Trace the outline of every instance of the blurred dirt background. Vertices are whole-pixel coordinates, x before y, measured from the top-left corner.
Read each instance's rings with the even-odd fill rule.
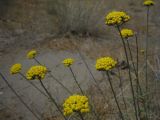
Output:
[[[13,76],[9,75],[9,67],[13,64],[19,62],[23,64],[23,74],[32,65],[37,64],[33,61],[27,60],[25,55],[29,49],[37,49],[39,52],[38,58],[43,64],[47,65],[58,78],[71,90],[76,91],[76,89],[69,71],[61,65],[61,61],[66,57],[72,57],[76,59],[76,62],[73,68],[79,81],[86,90],[88,90],[91,83],[90,81],[91,77],[87,71],[77,51],[77,47],[81,51],[95,76],[99,80],[103,79],[103,75],[95,71],[94,66],[96,57],[98,57],[107,55],[124,60],[123,49],[117,31],[112,27],[106,26],[104,23],[104,18],[107,13],[114,10],[119,10],[126,11],[132,18],[124,27],[128,27],[133,29],[137,32],[139,39],[139,43],[140,49],[144,49],[144,45],[146,26],[146,9],[142,4],[143,0],[76,0],[0,0],[0,69],[4,74],[13,86],[33,109],[44,118],[52,116],[55,112],[48,102],[49,101],[37,92],[17,75]],[[0,80],[0,120],[34,120],[34,117],[27,111],[1,79]],[[155,0],[156,5],[150,9],[150,20],[149,24],[150,28],[149,34],[150,46],[150,51],[149,53],[152,58],[155,53],[159,53],[160,37],[160,13],[159,15],[160,4],[159,0]],[[50,91],[56,96],[58,101],[62,103],[64,98],[68,96],[60,86],[54,82],[52,80],[48,75],[45,83]],[[134,38],[131,42],[133,50],[134,52]],[[114,117],[109,119],[114,120]]]

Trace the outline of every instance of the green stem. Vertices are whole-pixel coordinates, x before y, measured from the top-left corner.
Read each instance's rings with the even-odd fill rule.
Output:
[[[65,120],[67,120],[67,119],[64,115],[60,108],[59,109],[59,105],[58,104],[49,92],[44,85],[42,81],[42,80],[39,79],[41,85],[46,92],[49,97],[53,103],[54,103],[58,110],[61,114]]]
[[[136,92],[138,97],[138,87],[139,88],[140,87],[139,82],[138,76],[138,72],[135,66],[133,59],[133,55],[132,54],[130,45],[128,40],[126,40],[127,42],[127,47],[128,47],[131,60],[133,67],[136,77]],[[138,100],[138,98],[137,96],[136,99],[138,110],[138,114],[140,118],[140,106]],[[137,62],[137,64],[138,64],[138,63]]]
[[[2,73],[0,73],[0,75],[2,79],[7,85],[16,96],[25,107],[34,115],[37,120],[41,120],[34,112],[24,101],[18,94],[14,89],[9,83],[5,77],[5,75],[4,77]]]
[[[135,33],[136,40],[136,44],[137,54],[136,59],[137,57],[137,76],[136,74],[137,78],[137,84],[136,88],[137,86],[136,90],[137,88],[137,93],[141,92],[140,93],[140,95],[143,96],[142,90],[139,80],[139,53],[138,55],[139,51],[138,42],[138,38],[136,34]],[[146,119],[148,120],[147,108],[145,103],[143,101],[143,105],[146,115]],[[138,90],[139,87],[139,92]]]
[[[137,71],[136,77],[137,78],[136,81],[137,79],[136,83],[137,81],[136,90],[138,96],[140,92],[141,97],[142,96],[143,96],[142,90],[139,80],[139,53],[138,55],[139,52],[138,39],[137,35],[135,33],[136,43],[136,51],[137,49],[136,54],[136,59],[137,63],[136,61],[137,65],[136,68],[137,68],[136,72]],[[146,115],[146,119],[148,120],[147,108],[145,103],[143,103],[143,105]],[[136,101],[138,102],[140,101]],[[139,99],[139,98],[138,97],[138,99]],[[139,103],[137,103],[137,104],[138,104]],[[140,116],[140,113],[139,114]]]
[[[69,68],[75,81],[82,94],[83,96],[84,94],[84,93],[78,82],[74,73],[71,67],[69,65]]]
[[[117,105],[120,115],[122,120],[124,120],[124,118],[121,110],[119,104],[114,90],[112,84],[110,76],[108,71],[105,73],[107,74],[110,86],[115,99],[115,101]]]
[[[127,112],[127,105],[125,99],[123,90],[122,85],[123,87],[122,82],[121,75],[119,67],[117,67],[118,71],[118,75],[120,82],[120,87],[122,95],[123,103],[124,103],[126,112]]]
[[[136,104],[134,91],[132,77],[131,78],[131,73],[130,66],[128,70],[130,84],[131,86],[131,90],[133,99],[134,107],[135,112],[136,120],[138,120],[137,109]],[[129,65],[129,61],[127,53],[127,50],[124,39],[123,38],[121,33],[120,28],[121,27],[117,26],[118,31],[120,35],[123,45],[124,49],[127,62],[128,66]]]
[[[99,85],[93,74],[90,69],[82,54],[81,53],[77,47],[77,50],[81,58],[84,63],[92,78],[95,83],[96,86],[100,93],[104,99],[104,100],[108,102],[106,99],[106,98],[103,92],[99,86]]]
[[[72,95],[72,92],[59,81],[61,80],[59,80],[51,74],[51,70],[48,69],[49,72],[48,73],[53,79],[54,80],[59,84],[71,95]],[[43,65],[39,62],[39,59],[38,61],[35,57],[34,59],[39,65]]]
[[[36,58],[32,58],[40,65],[42,65]]]
[[[139,52],[138,42],[138,38],[136,34],[135,35],[136,40],[135,38],[136,42],[136,61],[137,65],[136,63],[137,67],[136,65],[137,70],[135,71],[137,71],[136,74],[136,85],[137,99],[137,103],[139,112],[139,116],[141,116],[141,114],[139,102],[139,97],[138,99],[139,93],[139,89],[140,91],[140,95],[142,91],[141,92],[141,88],[139,80],[139,56],[138,52]]]
[[[80,112],[78,113],[81,119],[81,120],[85,120],[83,117],[83,116]]]
[[[85,59],[77,47],[78,54],[79,52],[80,57],[84,63],[86,67],[89,72],[95,83],[95,87],[96,86],[100,93],[106,101],[107,101],[103,93],[98,84],[98,83],[94,77],[94,76],[91,71],[86,61],[85,60]],[[93,109],[94,105],[91,104],[90,106],[92,106],[93,110],[93,112],[97,120],[100,120],[99,115],[97,115],[97,114],[94,108]]]
[[[136,58],[137,67],[136,65],[137,71],[136,69],[137,73],[136,75],[137,79],[137,89],[136,87],[138,93],[138,87],[139,89],[141,94],[142,94],[142,90],[139,80],[139,53],[138,55],[139,51],[138,43],[138,39],[137,35],[135,35],[136,41],[136,51],[137,49],[136,54],[136,56],[137,60]]]
[[[147,7],[147,23],[146,34],[146,38],[145,51],[145,68],[146,66],[145,73],[146,87],[146,92],[148,92],[148,73],[147,75],[148,71],[148,63],[147,65],[148,57],[148,31],[149,27],[148,29],[149,25],[148,27],[149,15],[149,7]]]
[[[148,83],[148,63],[147,65],[148,57],[148,42],[149,28],[149,24],[148,26],[149,20],[149,8],[151,7],[147,7],[147,22],[146,20],[147,24],[146,31],[146,36],[145,49],[145,67],[146,67],[145,71],[145,75],[146,87],[145,85],[146,89],[146,93],[148,94],[149,90]],[[147,112],[146,110],[146,117],[148,113],[148,107],[149,109],[148,103],[146,108]],[[149,98],[148,95],[147,95],[146,100],[150,99]],[[147,116],[147,118],[148,118],[148,117]]]
[[[132,54],[130,45],[128,40],[125,41],[127,41],[127,45],[129,52],[131,60],[135,74],[136,76],[137,72],[133,59],[133,55]]]

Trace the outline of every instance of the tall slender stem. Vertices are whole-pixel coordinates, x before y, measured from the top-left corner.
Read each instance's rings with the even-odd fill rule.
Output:
[[[81,120],[85,120],[83,117],[83,116],[80,112],[78,113],[81,119]]]
[[[77,47],[77,50],[81,58],[85,65],[92,77],[96,84],[97,89],[99,90],[100,94],[102,94],[104,99],[107,101],[101,89],[100,89],[98,84],[95,78],[94,77],[94,76],[91,71],[88,65],[83,56]],[[98,116],[96,112],[93,108],[93,112],[96,117],[97,120],[100,120],[99,115]],[[95,106],[91,104],[90,106],[94,107]]]
[[[139,51],[138,40],[138,38],[136,34],[135,35],[136,40],[135,38],[136,42],[136,51],[137,49],[136,54],[136,59],[137,67],[136,65],[137,71],[137,75],[136,73],[137,80],[136,78],[137,82],[136,80],[137,83],[136,88],[137,95],[138,94],[140,93],[141,97],[143,95],[141,86],[139,80],[139,53],[138,55]],[[146,115],[146,119],[148,120],[148,117],[146,105],[144,102],[143,105]],[[136,101],[138,102],[140,101]],[[139,88],[139,89],[138,90],[138,88]],[[137,104],[138,104],[139,103],[137,103]],[[139,114],[140,116],[140,113]]]
[[[9,83],[5,77],[5,75],[4,77],[2,73],[0,73],[0,75],[2,79],[7,85],[16,96],[25,107],[34,115],[37,120],[41,120],[34,112],[24,101],[18,94],[14,89]]]
[[[110,86],[115,99],[115,101],[117,105],[120,115],[122,120],[124,120],[124,118],[121,110],[119,104],[114,90],[112,84],[110,76],[108,71],[105,73],[107,74]]]
[[[135,74],[136,75],[137,74],[137,70],[135,66],[132,53],[130,45],[128,39],[125,41],[127,41],[127,45],[129,52],[131,60]]]
[[[130,66],[128,70],[130,84],[131,86],[131,90],[133,99],[134,107],[135,112],[136,120],[138,120],[137,109],[136,104],[134,91],[132,77],[131,78],[131,73]],[[120,28],[121,27],[117,26],[118,31],[120,35],[123,45],[126,58],[127,62],[128,66],[129,65],[129,61],[127,53],[127,50],[124,39],[123,38],[121,33]]]
[[[140,110],[140,106],[138,100],[138,88],[140,87],[139,82],[138,76],[138,72],[135,66],[132,53],[130,45],[128,40],[125,41],[127,41],[127,45],[129,52],[131,60],[133,67],[136,77],[136,93],[137,93],[136,97],[137,95],[136,99],[138,111],[139,118],[140,116],[140,112],[141,114]]]
[[[107,101],[105,96],[103,92],[99,86],[99,85],[93,74],[90,69],[82,54],[81,53],[77,47],[77,50],[81,58],[85,65],[93,80],[94,81],[97,88],[104,99],[106,101]]]
[[[90,104],[90,106],[92,110],[94,115],[95,115],[96,119],[96,120],[100,120],[100,119],[99,115],[97,115],[94,105]],[[94,103],[93,102],[93,104],[94,104]]]
[[[147,22],[146,20],[147,24],[146,31],[146,36],[145,49],[145,68],[146,66],[145,73],[146,87],[146,92],[148,92],[148,63],[147,65],[148,57],[148,33],[149,25],[148,27],[149,17],[149,8],[151,7],[147,7]]]
[[[52,96],[44,85],[42,81],[39,79],[41,85],[48,95],[49,97],[55,105],[56,106],[58,110],[61,114],[65,120],[67,120],[67,118],[65,117],[58,104]]]
[[[36,89],[43,95],[48,98],[48,96],[39,88],[33,83],[31,81],[27,80],[27,78],[20,72],[19,71],[20,76],[21,76],[30,84]]]
[[[146,23],[147,21],[146,25],[147,23],[146,30],[146,36],[145,49],[145,67],[146,67],[145,71],[145,75],[146,87],[145,85],[146,89],[146,93],[148,94],[149,90],[147,89],[149,88],[148,85],[148,62],[147,64],[148,58],[148,38],[149,32],[148,34],[149,30],[149,24],[148,26],[149,20],[149,8],[150,8],[148,5],[147,10],[147,19]],[[147,109],[146,109],[147,111],[146,116],[148,112],[148,107],[149,107],[147,103]],[[148,96],[147,94],[146,101],[147,100],[149,99]]]
[[[51,70],[48,69],[49,72],[50,70],[50,72],[47,73],[54,79],[52,80],[54,80],[59,84],[60,84],[71,96],[72,92],[60,82],[60,80],[59,80],[54,76],[52,74],[51,75]],[[39,59],[38,61],[35,57],[34,59],[39,65],[43,65],[39,62]]]
[[[119,67],[117,68],[118,70],[118,75],[120,82],[120,87],[122,95],[123,103],[124,103],[126,112],[127,112],[127,105],[125,99],[123,90],[122,85],[123,87],[122,82],[121,75]]]
[[[138,55],[139,52],[138,39],[137,35],[135,33],[136,43],[136,51],[137,49],[136,54],[136,65],[137,71],[136,69],[137,73],[136,75],[137,77],[137,89],[136,87],[137,91],[138,93],[138,87],[140,91],[140,93],[142,93],[141,84],[140,86],[139,77],[139,53]]]
[[[139,112],[139,116],[141,116],[141,114],[139,102],[139,89],[141,93],[142,92],[141,89],[141,88],[139,80],[139,56],[138,52],[139,52],[138,42],[138,38],[136,34],[135,33],[136,47],[136,69],[137,67],[136,72],[137,70],[136,75],[136,86],[137,100],[137,104]]]
[[[42,65],[36,58],[32,58],[40,65]]]
[[[69,68],[74,79],[78,87],[83,95],[84,95],[84,93],[78,82],[74,73],[71,67],[69,65]]]
[[[135,65],[133,59],[133,55],[132,54],[130,45],[127,39],[127,44],[129,51],[131,59],[133,66],[134,71],[136,76],[136,84],[137,82],[136,89],[137,93],[138,92],[138,88],[142,93],[142,89],[140,85],[139,78],[139,73],[138,72],[139,68],[138,70],[139,64],[139,58],[138,54],[139,50],[138,45],[138,40],[137,35],[135,35],[136,41],[136,63],[137,63],[135,68]]]

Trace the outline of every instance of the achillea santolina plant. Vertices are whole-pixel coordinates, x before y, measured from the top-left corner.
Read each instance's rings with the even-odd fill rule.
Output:
[[[74,79],[74,80],[76,83],[82,94],[84,95],[84,93],[79,83],[78,82],[76,77],[71,67],[71,66],[74,62],[74,59],[70,58],[67,58],[65,59],[61,62],[65,65],[64,66],[68,67]]]
[[[67,59],[64,59],[62,63],[67,67],[69,67],[74,63],[74,59],[70,58],[65,58]]]
[[[117,26],[118,24],[118,26],[123,24],[124,23],[128,22],[130,20],[130,16],[125,13],[126,12],[118,11],[112,11],[114,12],[110,12],[110,13],[106,15],[105,20],[106,18],[105,23],[106,25],[115,26]]]
[[[64,115],[67,116],[68,116],[75,113],[79,115],[82,120],[84,120],[83,115],[85,113],[86,113],[90,112],[89,103],[87,96],[77,95],[73,95],[71,96],[65,100],[64,104],[63,105]]]
[[[128,13],[122,12],[116,11],[118,12],[110,12],[110,13],[106,15],[106,19],[105,21],[106,25],[113,26],[115,26],[117,29],[120,35],[123,45],[124,49],[127,62],[128,66],[129,64],[129,60],[127,52],[127,48],[123,37],[121,33],[121,28],[120,30],[121,25],[129,21],[130,20],[130,16],[128,15],[126,14]],[[134,91],[132,78],[131,73],[130,66],[128,70],[129,77],[131,88],[132,95],[134,103],[134,108],[135,112],[136,120],[138,120],[137,108],[135,99],[135,95]]]
[[[140,91],[141,96],[142,94],[141,87],[139,81],[139,77],[138,73],[139,75],[138,70],[138,44],[137,37],[133,30],[131,29],[125,28],[121,30],[121,34],[123,38],[126,42],[129,52],[128,54],[129,54],[133,67],[134,72],[136,77],[136,90],[137,96],[139,96],[139,92],[137,91]],[[133,56],[131,48],[129,41],[131,41],[128,39],[134,36],[135,34],[136,42],[137,56],[136,55],[137,59],[136,57],[137,62],[137,66],[136,67],[133,59]],[[139,117],[141,112],[139,102],[137,97],[136,96],[137,100],[137,105],[138,111]]]
[[[43,80],[44,79],[47,72],[47,68],[45,66],[41,66],[39,65],[37,66],[33,66],[28,70],[26,74],[26,78],[29,80],[35,80],[35,79],[39,80]]]
[[[22,67],[22,65],[18,63],[17,63],[13,65],[12,65],[10,69],[10,74],[13,74],[11,75],[19,73],[21,71]]]
[[[124,28],[120,31],[121,33],[119,34],[121,34],[123,39],[126,40],[127,45],[129,52],[132,63],[135,71],[136,72],[136,69],[133,61],[133,57],[131,49],[129,42],[129,38],[133,37],[134,35],[134,31],[132,29]],[[137,73],[135,73],[135,74],[136,74]]]
[[[99,92],[102,96],[105,101],[108,102],[105,95],[101,89],[101,88],[94,75],[89,67],[89,66],[84,57],[80,51],[78,47],[77,50],[79,54],[79,55],[87,69],[95,84],[95,86]]]
[[[132,29],[127,29],[125,28],[121,30],[122,37],[126,39],[130,38],[128,37],[133,37],[134,35],[134,33]]]
[[[154,5],[155,4],[153,0],[145,0],[143,3],[143,5],[147,8],[146,13],[147,14],[146,21],[146,34],[145,49],[145,76],[146,86],[145,84],[146,89],[146,93],[147,93],[151,92],[149,91],[148,80],[148,62],[147,64],[148,58],[148,53],[149,43],[148,45],[149,39],[149,17],[150,7]],[[146,117],[148,120],[148,113],[146,113]],[[147,94],[146,99],[148,100],[149,99]],[[149,105],[149,103],[147,106],[148,109]]]
[[[117,62],[117,61],[110,57],[103,57],[98,59],[97,58],[96,65],[95,66],[98,71],[106,71],[106,75],[107,74],[111,89],[115,99],[116,104],[118,108],[121,119],[124,120],[124,117],[121,110],[119,103],[117,99],[116,94],[113,87],[109,73],[110,69],[111,70],[116,66]]]
[[[144,6],[152,6],[156,3],[152,0],[145,0],[143,3]]]
[[[65,116],[64,117],[63,113],[60,108],[58,104],[54,98],[52,96],[45,86],[42,81],[45,77],[47,73],[47,68],[44,66],[39,65],[37,66],[33,66],[28,70],[26,74],[26,78],[29,80],[39,80],[42,87],[45,91],[48,96],[55,105],[56,106],[58,110],[64,118],[66,120],[67,120]]]
[[[16,91],[10,84],[3,74],[1,72],[0,75],[4,81],[7,85],[12,91],[20,101],[33,115],[39,120],[41,119],[34,113],[34,112],[27,104],[26,102],[25,104],[25,102]],[[10,74],[15,75],[15,74],[19,74],[21,72],[22,66],[20,63],[17,63],[13,65],[10,67]]]
[[[41,66],[43,65],[41,63],[36,57],[38,53],[36,50],[32,50],[27,53],[27,57],[28,59],[32,59]],[[72,93],[68,88],[63,85],[64,84],[60,82],[60,80],[55,77],[51,72],[52,71],[47,68],[48,69],[48,73],[53,79],[54,80],[59,84],[70,94],[72,94]]]
[[[146,66],[145,72],[146,86],[146,92],[148,92],[148,67],[147,63],[148,59],[148,38],[149,34],[148,36],[149,32],[149,24],[148,26],[149,20],[149,15],[150,7],[154,5],[155,4],[153,0],[145,0],[143,3],[143,5],[147,7],[147,15],[146,26],[147,24],[146,31],[146,35],[145,48],[145,68]]]
[[[37,51],[36,50],[32,50],[27,53],[27,58],[30,59],[34,59],[36,57],[37,53]]]
[[[29,84],[30,84],[35,88],[41,93],[45,96],[46,96],[43,91],[40,90],[35,84],[30,81],[29,81],[27,79],[23,73],[21,71],[22,67],[23,66],[19,63],[12,65],[10,69],[10,73],[13,74],[11,75],[18,74],[26,80],[27,80],[27,82],[29,82]]]
[[[118,62],[113,59],[114,58],[108,57],[103,57],[98,59],[97,58],[96,65],[95,66],[98,71],[107,71],[113,68],[114,68],[117,63]]]

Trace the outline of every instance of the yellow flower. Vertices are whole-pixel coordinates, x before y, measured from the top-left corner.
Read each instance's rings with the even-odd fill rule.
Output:
[[[128,38],[133,36],[134,34],[134,32],[130,29],[122,29],[121,32],[122,37],[127,39]]]
[[[73,64],[74,60],[75,59],[69,58],[65,59],[64,59],[62,63],[67,67],[71,66]]]
[[[143,55],[145,52],[145,50],[141,49],[140,51]]]
[[[153,6],[155,4],[153,0],[145,0],[143,4],[145,6]]]
[[[117,63],[117,61],[116,61],[110,57],[103,57],[98,59],[97,58],[96,65],[95,66],[97,70],[102,71],[106,71],[111,69],[115,67]]]
[[[66,116],[70,115],[75,112],[86,113],[90,111],[89,107],[88,98],[85,96],[77,95],[73,95],[71,96],[65,100],[64,105],[63,103],[64,115]]]
[[[37,56],[37,51],[36,50],[32,50],[27,53],[27,57],[28,59],[32,59],[35,58],[36,54]]]
[[[47,68],[44,66],[39,65],[37,66],[33,66],[27,71],[26,76],[26,77],[28,80],[32,80],[36,79],[40,80],[44,79],[45,76],[47,72]]]
[[[105,20],[106,18],[105,23],[105,24],[110,25],[120,25],[130,20],[130,16],[125,13],[126,12],[116,11],[112,11],[114,12],[110,12],[110,13],[106,15]]]
[[[20,72],[22,68],[22,65],[18,63],[13,65],[12,65],[10,69],[10,73],[12,74],[16,74]]]

